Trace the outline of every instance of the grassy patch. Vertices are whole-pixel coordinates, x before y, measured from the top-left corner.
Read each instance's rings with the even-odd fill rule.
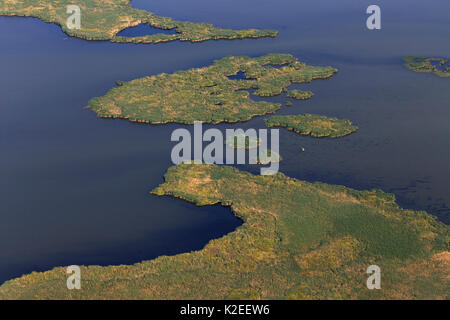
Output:
[[[359,127],[354,126],[350,121],[345,119],[329,118],[324,116],[309,114],[302,115],[273,116],[264,120],[267,127],[283,127],[302,135],[310,135],[313,137],[327,137],[336,138],[348,135],[356,131]]]
[[[202,121],[206,123],[235,122],[248,120],[252,117],[274,112],[280,108],[281,104],[262,101],[254,101],[249,98],[249,92],[244,90],[255,89],[254,95],[262,97],[269,97],[281,94],[285,88],[294,83],[300,83],[309,82],[315,79],[323,79],[331,77],[337,70],[330,67],[315,67],[305,65],[289,54],[270,54],[265,56],[254,58],[243,56],[231,56],[215,61],[211,66],[168,74],[159,74],[123,83],[118,87],[112,89],[104,96],[92,99],[87,106],[94,111],[101,117],[123,118],[131,121],[155,124],[160,124],[172,122],[191,124],[195,121]],[[248,80],[234,80],[227,78],[240,72],[244,72]],[[281,65],[281,68],[275,68],[269,65]]]

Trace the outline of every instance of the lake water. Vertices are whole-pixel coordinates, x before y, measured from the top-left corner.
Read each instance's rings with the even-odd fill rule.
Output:
[[[170,165],[171,132],[182,125],[141,125],[122,120],[99,119],[94,112],[84,108],[92,97],[103,95],[119,80],[125,81],[153,74],[209,65],[214,60],[230,55],[258,56],[273,52],[290,53],[311,65],[336,67],[340,71],[330,79],[292,87],[315,92],[315,97],[306,101],[293,101],[293,107],[282,107],[278,114],[314,113],[350,119],[361,128],[355,134],[336,140],[303,137],[281,130],[281,171],[290,176],[305,180],[339,184],[358,189],[380,188],[387,192],[393,192],[403,207],[427,211],[446,223],[450,223],[450,80],[409,71],[402,66],[402,57],[409,55],[449,57],[450,3],[446,0],[435,0],[432,4],[416,0],[377,1],[382,11],[382,30],[366,30],[366,9],[373,1],[333,0],[298,1],[286,0],[237,1],[175,0],[132,0],[133,6],[176,19],[198,22],[209,22],[221,27],[278,29],[281,34],[276,38],[195,43],[177,42],[153,45],[115,44],[107,42],[91,42],[67,37],[57,26],[29,18],[0,17],[0,283],[24,273],[47,270],[59,265],[82,264],[129,264],[160,256],[200,249],[210,240],[230,232],[241,224],[228,209],[218,206],[200,208],[180,200],[150,195],[149,191],[163,182],[163,175]],[[264,128],[262,116],[242,124],[216,126],[220,128]],[[288,98],[279,96],[267,100],[284,103]],[[256,173],[259,167],[241,166]]]
[[[121,31],[117,34],[117,36],[130,37],[137,37],[156,34],[176,34],[175,30],[167,30],[155,28],[147,24],[141,24],[134,27],[127,28]]]

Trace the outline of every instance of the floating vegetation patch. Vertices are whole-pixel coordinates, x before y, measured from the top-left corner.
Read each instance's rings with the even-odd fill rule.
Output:
[[[264,120],[267,127],[283,127],[298,134],[307,135],[320,138],[323,137],[337,138],[345,136],[354,132],[359,128],[352,124],[349,120],[345,119],[330,118],[325,116],[309,114],[302,115],[273,116]]]
[[[286,96],[297,100],[306,100],[312,97],[313,95],[314,94],[310,91],[291,90],[290,90],[286,92]]]
[[[445,58],[434,58],[413,56],[409,56],[404,58],[405,66],[409,69],[415,72],[422,73],[431,73],[436,75],[440,77],[450,77],[450,68],[449,59]]]
[[[261,97],[271,97],[280,94],[293,83],[306,83],[316,79],[326,79],[336,73],[337,69],[330,67],[319,67],[309,66],[300,62],[290,54],[270,54],[265,56],[254,58],[243,56],[231,56],[215,61],[212,66],[181,71],[171,74],[160,74],[125,82],[121,86],[111,89],[106,95],[92,99],[87,106],[94,111],[101,117],[123,118],[131,121],[156,124],[174,122],[188,124],[192,124],[196,121],[211,123],[246,121],[255,116],[259,116],[274,112],[280,108],[282,104],[263,101],[254,101],[249,98],[250,94],[248,90],[253,90],[253,95]],[[244,74],[249,81],[228,79],[240,73]],[[280,69],[264,66],[270,64],[284,65]]]

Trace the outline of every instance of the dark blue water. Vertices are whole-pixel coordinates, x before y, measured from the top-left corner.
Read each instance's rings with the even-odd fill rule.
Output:
[[[231,80],[248,80],[250,81],[254,79],[248,79],[246,78],[246,74],[243,72],[239,72],[235,75],[229,76],[227,77]]]
[[[117,36],[128,37],[137,37],[149,35],[160,34],[174,34],[177,32],[174,30],[167,30],[155,28],[147,24],[140,24],[140,25],[133,27],[127,28],[118,33]]]
[[[94,112],[83,108],[92,97],[103,95],[119,80],[125,81],[153,74],[204,66],[227,55],[257,56],[272,52],[292,53],[308,64],[335,67],[340,70],[333,78],[295,86],[301,90],[311,90],[316,95],[307,101],[293,101],[293,107],[282,107],[278,114],[315,113],[349,119],[361,128],[358,132],[342,139],[312,139],[281,130],[281,171],[296,178],[344,185],[359,189],[378,188],[395,193],[401,206],[428,211],[446,223],[450,223],[450,143],[450,100],[449,79],[409,71],[403,67],[402,57],[409,55],[449,57],[450,52],[448,11],[450,4],[447,0],[435,0],[432,4],[416,0],[376,1],[382,8],[382,30],[370,31],[365,28],[366,9],[373,1],[333,0],[300,1],[274,0],[247,1],[165,0],[153,1],[135,0],[132,4],[175,19],[205,22],[228,28],[274,28],[280,31],[279,37],[272,39],[203,42],[195,44],[180,42],[152,45],[114,44],[106,42],[91,42],[67,37],[57,26],[28,18],[0,18],[0,282],[34,270],[46,270],[58,265],[81,264],[130,264],[157,256],[199,249],[207,242],[235,229],[240,223],[227,208],[217,207],[198,208],[181,200],[151,196],[148,192],[163,181],[163,174],[170,165],[171,132],[182,125],[140,125],[122,120],[98,119]],[[244,124],[218,125],[222,128],[264,128],[263,117],[258,117]],[[268,100],[284,103],[288,98],[281,95]],[[256,173],[259,168],[242,166]]]

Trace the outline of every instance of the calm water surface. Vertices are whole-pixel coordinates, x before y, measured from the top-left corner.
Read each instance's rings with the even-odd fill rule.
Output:
[[[156,257],[200,249],[210,240],[230,232],[241,224],[225,207],[217,206],[200,208],[180,200],[150,195],[149,191],[163,182],[163,174],[170,165],[170,134],[178,125],[155,126],[134,124],[123,120],[98,119],[93,112],[84,108],[92,97],[103,95],[119,80],[125,81],[153,74],[204,66],[227,55],[244,55],[257,56],[272,52],[291,53],[308,64],[335,67],[340,70],[333,78],[294,87],[315,92],[315,96],[307,101],[293,101],[292,108],[282,107],[279,114],[315,113],[350,119],[361,128],[358,132],[342,139],[332,140],[303,137],[281,130],[281,171],[290,176],[310,181],[321,181],[360,189],[379,188],[395,194],[401,206],[428,211],[446,224],[450,222],[450,89],[450,80],[408,71],[402,65],[402,57],[407,55],[450,56],[448,0],[435,0],[432,4],[419,0],[377,1],[382,10],[382,30],[370,31],[365,28],[366,9],[373,1],[353,1],[231,0],[222,2],[201,0],[132,0],[133,6],[176,19],[212,23],[221,27],[278,29],[280,33],[276,39],[213,41],[193,44],[181,42],[153,45],[113,44],[106,42],[90,42],[66,37],[56,25],[42,23],[37,19],[0,17],[0,283],[24,273],[47,270],[56,266],[74,264],[129,264]],[[217,126],[222,129],[233,128],[264,127],[260,117],[243,124]],[[269,100],[284,103],[287,99],[280,95]],[[254,173],[258,167],[242,167]]]

